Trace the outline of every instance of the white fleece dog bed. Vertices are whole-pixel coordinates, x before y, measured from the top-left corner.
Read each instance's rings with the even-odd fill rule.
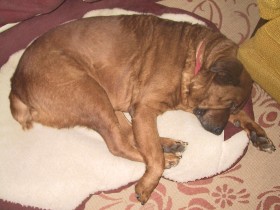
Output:
[[[10,90],[10,79],[23,52],[23,50],[14,54],[2,68],[0,72],[0,111],[1,115],[0,122],[0,199],[8,201],[41,208],[52,209],[74,209],[87,197],[95,192],[115,189],[137,180],[143,175],[145,167],[142,163],[134,162],[111,155],[101,137],[95,132],[84,128],[64,129],[55,129],[36,124],[30,131],[23,131],[20,126],[11,116],[8,97]],[[194,115],[179,111],[171,111],[158,118],[159,135],[187,141],[189,144],[178,166],[164,171],[164,177],[178,182],[186,182],[216,175],[228,169],[243,155],[249,141],[245,132],[239,132],[225,142],[223,135],[217,136],[204,130]],[[170,15],[165,17],[173,19],[177,17],[181,20],[190,21],[187,15]],[[114,10],[114,14],[127,13],[119,10]],[[107,12],[102,10],[103,15]],[[95,12],[94,15],[101,14]],[[112,9],[109,14],[112,15]]]

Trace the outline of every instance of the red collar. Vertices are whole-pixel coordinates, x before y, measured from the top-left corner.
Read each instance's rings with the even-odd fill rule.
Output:
[[[204,47],[203,44],[204,46],[204,41],[200,42],[196,52],[196,64],[194,72],[194,75],[197,75],[201,68],[202,59],[202,55],[203,51],[202,48]]]

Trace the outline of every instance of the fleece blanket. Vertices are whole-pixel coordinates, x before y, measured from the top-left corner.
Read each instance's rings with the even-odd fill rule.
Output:
[[[11,116],[8,97],[10,89],[10,79],[24,50],[21,50],[11,56],[7,63],[2,66],[0,73],[0,114],[0,198],[7,201],[45,209],[73,209],[92,193],[116,189],[138,180],[143,175],[145,168],[144,164],[113,156],[108,150],[100,135],[94,131],[79,127],[68,129],[56,129],[36,124],[33,129],[24,132],[19,125]],[[163,136],[187,141],[189,144],[178,166],[164,171],[163,177],[178,182],[185,182],[204,178],[216,175],[228,169],[233,165],[243,156],[249,141],[244,131],[237,133],[225,141],[224,135],[216,136],[204,130],[194,115],[180,111],[170,111],[157,118],[159,134]],[[180,21],[188,21],[203,24],[194,18],[186,15],[167,14],[162,17]],[[111,14],[131,14],[132,12],[121,10],[103,10],[85,15],[90,16]]]

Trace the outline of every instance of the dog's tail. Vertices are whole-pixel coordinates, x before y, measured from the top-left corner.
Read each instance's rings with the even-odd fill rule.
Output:
[[[13,93],[11,92],[9,97],[10,101],[10,106],[11,112],[15,120],[16,120],[21,124],[23,129],[25,130],[29,129],[33,127],[33,119],[32,115],[34,114],[30,107],[29,107],[18,97]]]

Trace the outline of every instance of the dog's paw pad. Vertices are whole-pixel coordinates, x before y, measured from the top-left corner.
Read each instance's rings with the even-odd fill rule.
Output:
[[[270,139],[266,137],[260,136],[257,135],[255,131],[251,132],[250,138],[254,146],[258,148],[261,152],[262,151],[270,153],[274,152],[276,149],[273,143]]]

